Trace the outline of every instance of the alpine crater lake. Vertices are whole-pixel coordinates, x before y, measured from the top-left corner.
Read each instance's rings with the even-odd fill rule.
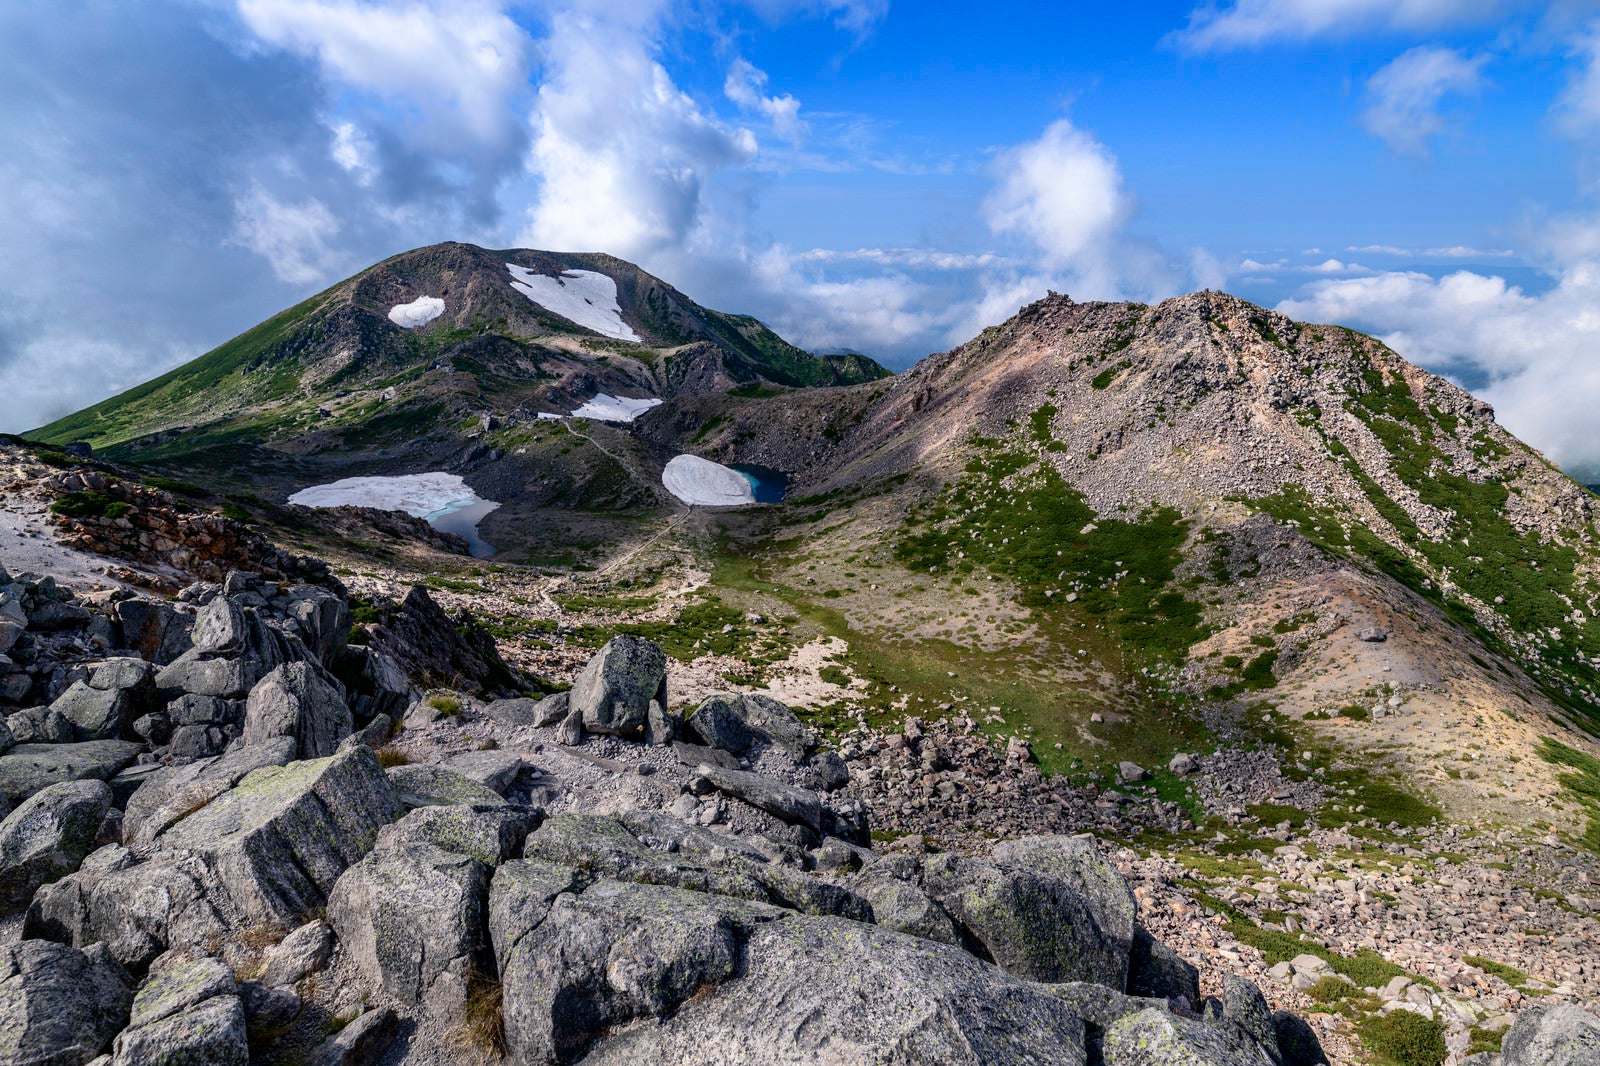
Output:
[[[401,511],[424,520],[440,531],[459,535],[466,540],[474,557],[483,558],[494,554],[496,549],[478,536],[477,527],[482,519],[500,506],[500,502],[482,499],[458,475],[440,472],[406,475],[353,477],[301,489],[289,497],[288,503],[317,508],[352,506]]]

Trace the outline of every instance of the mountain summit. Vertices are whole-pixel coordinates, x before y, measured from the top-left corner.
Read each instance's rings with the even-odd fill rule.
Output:
[[[151,382],[36,430],[31,436],[50,442],[83,441],[112,456],[150,461],[197,458],[216,446],[305,454],[332,446],[359,451],[401,442],[414,433],[482,414],[567,413],[598,394],[641,399],[740,387],[846,385],[886,376],[888,372],[864,356],[814,356],[788,343],[756,319],[708,309],[634,265],[608,255],[520,250],[495,251],[449,242],[398,255],[357,274]]]

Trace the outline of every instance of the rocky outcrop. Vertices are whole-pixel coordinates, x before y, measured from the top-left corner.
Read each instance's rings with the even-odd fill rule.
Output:
[[[113,799],[110,787],[100,781],[92,780],[65,782],[46,787],[20,805],[0,823],[0,907],[25,907],[42,884],[53,882],[77,870],[83,860],[95,846],[99,829]]]
[[[413,684],[421,688],[448,687],[513,697],[520,686],[516,673],[501,659],[492,637],[466,611],[451,619],[432,599],[425,588],[415,585],[398,605],[378,605],[383,620],[370,628],[366,637],[371,652],[388,657]]]
[[[159,959],[134,997],[128,1026],[115,1040],[111,1066],[148,1066],[152,1064],[204,1063],[208,1066],[245,1066],[250,1061],[245,1012],[232,971],[216,959],[177,957]]]
[[[35,939],[0,946],[0,1062],[12,1066],[79,1066],[98,1057],[127,1023],[132,997],[126,973],[113,960],[103,944],[83,950]]]
[[[28,915],[28,934],[82,945],[105,940],[129,966],[141,966],[169,947],[201,950],[219,934],[260,925],[293,926],[309,910],[324,905],[339,876],[374,846],[380,828],[397,818],[402,808],[371,749],[358,745],[329,758],[253,770],[232,787],[158,832],[138,854],[118,848],[105,849],[75,874],[37,894]],[[164,901],[154,908],[141,901],[153,898]]]
[[[315,759],[332,755],[343,739],[351,734],[354,724],[343,686],[316,665],[306,662],[295,662],[279,667],[264,677],[251,690],[247,701],[241,742],[247,745],[260,743],[273,737],[288,736],[296,740],[297,759]]]
[[[659,645],[634,637],[613,637],[580,673],[568,695],[569,714],[580,717],[584,732],[642,738],[649,723],[651,701],[664,708],[667,704],[665,656]]]

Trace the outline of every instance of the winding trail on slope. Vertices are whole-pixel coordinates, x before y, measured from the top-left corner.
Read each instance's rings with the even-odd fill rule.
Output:
[[[693,511],[692,506],[685,505],[673,498],[673,502],[678,511],[668,523],[659,530],[634,546],[611,558],[596,571],[597,576],[608,574],[651,547],[684,523]],[[569,420],[565,426],[568,432],[588,442],[616,463],[631,476],[653,486],[655,480],[645,476],[626,459],[612,451],[599,441],[580,430]],[[563,580],[559,577],[550,579],[540,585],[536,593],[541,601],[559,614],[562,610],[552,597],[550,592]]]

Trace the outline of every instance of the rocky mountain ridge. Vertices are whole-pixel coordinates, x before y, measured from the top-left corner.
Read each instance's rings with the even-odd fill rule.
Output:
[[[1596,1002],[1592,896],[1548,871],[1599,879],[1594,517],[1592,497],[1495,424],[1487,406],[1356,332],[1288,320],[1219,293],[1197,293],[1150,307],[1050,298],[900,376],[853,385],[681,387],[631,425],[543,421],[535,404],[415,414],[422,421],[356,463],[439,462],[505,504],[485,525],[501,556],[477,562],[425,527],[355,511],[312,515],[272,502],[280,485],[351,467],[345,439],[311,433],[278,439],[269,460],[186,490],[182,458],[159,474],[51,453],[16,485],[62,506],[46,522],[78,548],[124,556],[147,588],[176,587],[183,568],[225,577],[229,552],[272,560],[269,538],[334,559],[366,653],[412,687],[400,733],[381,745],[396,796],[496,806],[463,768],[488,776],[517,809],[461,831],[524,843],[484,866],[536,859],[562,867],[547,890],[585,937],[632,926],[661,902],[603,882],[645,883],[740,900],[710,907],[708,932],[658,931],[786,966],[821,933],[747,904],[816,917],[788,875],[662,871],[634,845],[675,855],[710,831],[833,888],[803,888],[859,925],[868,873],[921,893],[919,936],[953,923],[967,956],[1007,966],[934,884],[941,854],[1007,867],[993,839],[1099,833],[1144,918],[1216,990],[1241,974],[1309,1022],[1331,1061],[1429,1066],[1495,1051],[1518,1064],[1528,1043],[1590,1040],[1579,1010]],[[728,1044],[690,1040],[785,985],[749,972],[727,994],[583,983],[615,1045],[590,1045],[522,1002],[518,1047],[584,1047],[593,1055],[731,1056]],[[379,943],[357,920],[426,867],[491,917],[418,952],[464,1016],[495,944],[493,874],[412,849],[409,835],[368,852],[338,938]],[[684,452],[777,470],[791,479],[785,503],[730,511],[679,507],[660,490],[662,458]],[[52,673],[23,664],[19,729],[65,739]],[[249,707],[194,723],[182,747],[228,761]],[[617,361],[569,333],[539,342],[587,361],[569,399],[590,395]],[[1120,1061],[1108,1034],[1117,1021],[1074,1000],[1086,1061]],[[366,990],[401,980],[377,962],[341,961],[338,981]],[[1262,1061],[1172,1023],[1198,1061]],[[417,1021],[414,989],[382,1001],[432,1041],[463,1025]],[[84,944],[122,921],[68,909]],[[632,358],[625,373],[656,388],[664,363]],[[295,695],[317,672],[299,666],[269,689]],[[183,670],[246,684],[200,653]],[[326,726],[277,725],[319,750]],[[376,272],[383,302],[415,296]],[[95,897],[96,866],[68,881]],[[576,258],[545,265],[567,272],[606,264]],[[352,735],[370,716],[347,699]],[[974,988],[939,970],[952,996]]]
[[[730,389],[845,384],[886,376],[887,371],[860,355],[814,356],[787,343],[755,318],[709,310],[635,266],[610,256],[525,250],[493,251],[453,242],[419,249],[383,261],[161,377],[33,432],[34,439],[62,445],[80,440],[115,458],[197,465],[222,454],[269,472],[293,467],[293,460],[336,450],[390,465],[404,452],[425,463],[464,449],[462,424],[571,411],[600,392],[638,398]],[[615,294],[617,323],[637,340],[618,339],[551,310],[520,288],[514,269],[535,277],[604,277]],[[581,318],[600,313],[585,296]],[[433,438],[412,449],[414,436]]]

